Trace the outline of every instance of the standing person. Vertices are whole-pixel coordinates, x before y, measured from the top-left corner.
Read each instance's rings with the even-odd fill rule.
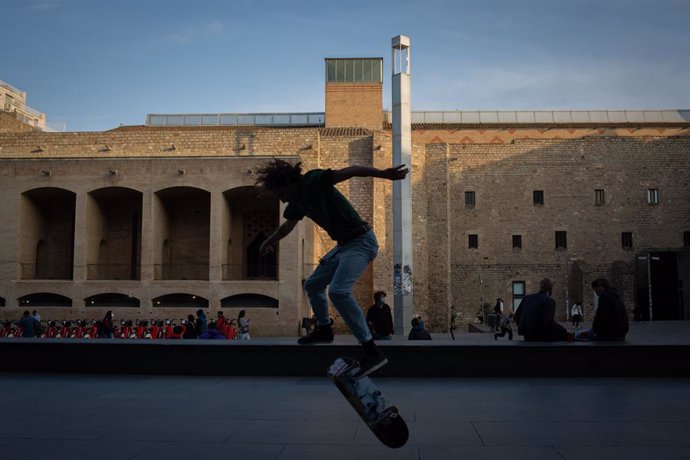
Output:
[[[580,322],[582,321],[583,316],[583,312],[581,304],[577,301],[573,306],[571,311],[571,315],[572,323],[573,327],[578,327]]]
[[[426,330],[424,322],[421,318],[417,317],[413,317],[411,321],[412,329],[408,336],[408,340],[433,340],[428,330]]]
[[[238,338],[241,340],[250,340],[249,329],[250,320],[245,317],[245,310],[241,310],[238,315],[238,325],[239,329]]]
[[[229,326],[229,325],[222,311],[218,311],[217,313],[216,326],[219,331],[225,336],[228,337],[227,330]]]
[[[598,278],[593,281],[591,285],[598,297],[598,306],[596,310],[592,328],[578,332],[575,337],[578,340],[617,341],[623,341],[629,329],[629,323],[626,308],[617,291],[611,287],[606,279],[602,278]]]
[[[383,340],[391,340],[394,329],[392,315],[390,306],[385,303],[386,295],[385,291],[378,291],[374,293],[374,299],[375,303],[369,309],[366,318],[374,339]]]
[[[40,337],[42,332],[41,321],[41,317],[37,310],[33,310],[31,315],[36,321],[36,326],[35,335],[39,337]]]
[[[504,337],[507,333],[510,341],[512,341],[513,336],[512,321],[514,316],[511,312],[507,317],[503,317],[503,318],[500,324],[500,333],[494,333],[494,338],[496,341],[498,337]]]
[[[501,319],[503,314],[504,308],[504,306],[501,298],[497,298],[496,303],[494,307],[495,320],[492,329],[498,330],[500,325],[501,325]]]
[[[300,162],[294,165],[279,159],[275,159],[259,169],[256,184],[266,191],[274,193],[283,203],[288,203],[283,215],[286,219],[273,234],[264,241],[259,249],[261,253],[273,252],[278,241],[288,235],[302,218],[308,217],[327,232],[337,243],[321,260],[316,270],[305,282],[304,287],[317,320],[315,330],[298,340],[299,345],[333,341],[333,333],[326,292],[328,287],[328,296],[352,333],[364,349],[364,358],[359,360],[360,366],[357,377],[364,377],[387,363],[387,359],[375,344],[362,309],[353,296],[352,287],[378,253],[378,244],[375,234],[343,195],[336,189],[335,185],[355,177],[367,177],[382,178],[394,181],[404,179],[409,171],[404,165],[382,170],[366,166],[352,166],[336,170],[315,169],[302,175]]]
[[[182,336],[183,340],[192,339],[196,339],[197,335],[194,315],[189,314],[187,320],[185,324],[185,330]]]
[[[555,302],[551,296],[553,287],[552,281],[547,278],[540,281],[540,287],[539,292],[525,296],[520,303],[514,317],[515,322],[518,326],[518,334],[523,335],[526,341],[568,341],[572,340],[572,334],[555,321]]]
[[[113,320],[114,316],[110,310],[108,310],[104,318],[101,323],[101,326],[99,332],[99,338],[113,338],[114,328]]]
[[[36,337],[36,332],[38,328],[38,323],[35,318],[30,315],[29,311],[24,311],[22,317],[19,322],[20,327],[22,328],[22,337],[29,338]]]
[[[202,309],[198,309],[196,313],[197,315],[196,326],[196,330],[197,336],[201,335],[202,334],[207,330],[208,326],[207,318],[203,310]]]

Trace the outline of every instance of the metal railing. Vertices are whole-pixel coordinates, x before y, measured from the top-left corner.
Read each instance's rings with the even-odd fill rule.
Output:
[[[304,113],[221,113],[211,114],[207,113],[197,114],[148,114],[146,120],[146,126],[325,126],[325,112],[306,112]]]
[[[222,264],[222,274],[223,280],[230,280],[234,281],[239,280],[277,280],[278,268],[277,264],[268,262],[264,263],[236,264]]]
[[[13,86],[8,83],[1,80],[0,81],[0,86],[1,86],[15,93],[25,96],[25,92]]]
[[[73,277],[73,270],[71,264],[45,263],[47,264],[21,264],[21,279],[26,280],[71,280]]]
[[[92,280],[140,280],[140,267],[129,264],[87,264],[87,279]]]
[[[411,116],[411,123],[442,124],[501,124],[505,123],[524,124],[545,124],[610,123],[690,123],[690,110],[564,110],[536,111],[412,111]],[[392,112],[384,112],[385,121],[392,123]]]
[[[156,264],[154,267],[154,278],[157,280],[209,280],[209,264]]]

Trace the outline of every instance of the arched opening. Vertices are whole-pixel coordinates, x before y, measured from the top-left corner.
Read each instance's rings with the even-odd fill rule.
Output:
[[[22,193],[20,201],[20,229],[22,237],[20,241],[20,259],[22,271],[22,279],[72,279],[74,252],[74,223],[76,194],[68,190],[51,187],[44,187],[30,190]]]
[[[227,228],[229,242],[228,247],[227,262],[224,266],[224,279],[231,280],[256,279],[277,279],[278,269],[277,264],[278,256],[277,252],[263,255],[259,253],[260,244],[278,227],[280,203],[276,197],[266,194],[260,194],[257,187],[239,187],[224,192],[228,213],[229,224]]]
[[[265,295],[250,293],[245,293],[226,297],[221,300],[221,308],[238,308],[242,309],[253,308],[269,308],[276,309],[279,307],[279,303],[277,299]]]
[[[0,297],[0,307],[5,307],[6,305],[6,300],[2,297]]]
[[[35,293],[26,295],[18,298],[18,305],[25,308],[36,307],[72,307],[72,300],[69,298],[59,294],[42,292],[40,293]]]
[[[129,295],[117,293],[102,293],[85,298],[84,301],[86,307],[102,307],[117,308],[121,307],[130,308],[137,308],[141,305],[139,299]]]
[[[141,233],[142,193],[136,190],[122,187],[105,187],[88,193],[86,213],[87,212],[88,232],[95,237],[87,241],[88,279],[98,279],[133,280],[140,279]]]
[[[167,240],[167,255],[165,248],[162,253],[157,255],[156,279],[183,280],[209,280],[210,214],[210,193],[206,190],[190,187],[172,187],[155,192],[156,238],[162,245]]]
[[[209,304],[208,300],[200,296],[187,293],[175,293],[171,294],[168,294],[152,299],[153,306],[157,308],[189,308],[191,309],[208,308]]]

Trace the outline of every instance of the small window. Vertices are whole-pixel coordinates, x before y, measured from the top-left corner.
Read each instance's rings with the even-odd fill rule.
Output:
[[[605,204],[605,193],[604,189],[595,189],[595,205],[598,206],[604,206]]]
[[[473,208],[475,205],[475,192],[473,191],[466,191],[465,194],[465,206],[468,208]]]
[[[539,206],[544,205],[544,191],[542,190],[534,190],[533,193],[533,203],[535,206]]]
[[[683,238],[683,243],[684,247],[690,247],[690,231],[684,231]]]
[[[559,250],[560,249],[567,249],[567,232],[565,231],[556,231],[555,234],[555,249]]]
[[[659,193],[658,189],[648,189],[647,194],[647,200],[648,204],[654,205],[659,204]]]
[[[522,239],[521,235],[512,235],[512,245],[513,249],[521,249],[522,247]]]
[[[469,235],[468,236],[468,248],[473,249],[478,249],[478,235],[476,234],[471,234]]]
[[[514,281],[512,283],[513,305],[513,312],[516,311],[520,303],[525,296],[525,281]]]
[[[621,234],[622,248],[625,249],[632,249],[633,247],[633,236],[632,232],[622,232]]]

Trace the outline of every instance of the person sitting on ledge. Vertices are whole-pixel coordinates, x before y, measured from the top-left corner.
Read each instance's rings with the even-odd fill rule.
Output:
[[[549,342],[552,341],[573,341],[573,335],[562,326],[555,321],[555,302],[551,296],[553,288],[553,282],[546,278],[540,281],[540,288],[539,292],[525,296],[520,303],[514,316],[514,320],[518,327],[518,334],[523,335],[525,341]]]
[[[593,281],[591,285],[598,297],[598,305],[593,323],[592,328],[577,332],[575,336],[575,340],[582,341],[592,340],[601,341],[623,341],[629,329],[629,325],[626,308],[618,293],[615,289],[610,287],[608,281],[603,278],[598,278]]]
[[[208,324],[208,327],[206,331],[198,336],[198,339],[206,339],[221,340],[225,340],[226,338],[217,328],[216,323],[212,321],[212,322]]]
[[[412,329],[408,336],[408,340],[433,340],[428,330],[425,329],[425,325],[423,320],[419,317],[414,317],[411,321]]]

